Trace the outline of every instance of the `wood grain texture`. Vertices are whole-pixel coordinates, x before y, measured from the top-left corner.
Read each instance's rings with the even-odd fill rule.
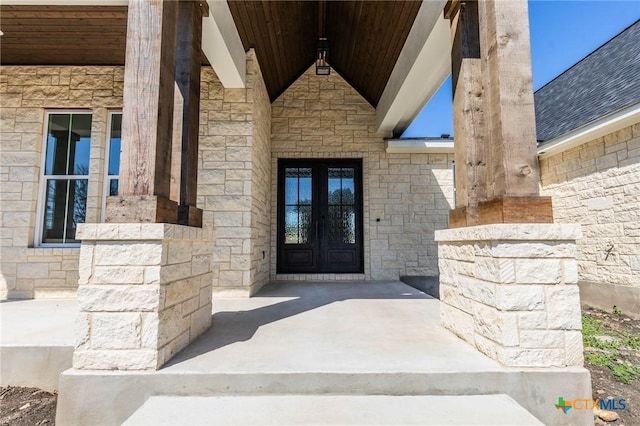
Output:
[[[172,223],[177,220],[177,207],[168,202],[170,195],[170,181],[171,159],[174,86],[176,55],[176,39],[177,3],[158,0],[149,0],[137,2],[132,2],[128,10],[128,22],[126,60],[124,79],[121,163],[119,179],[119,195],[126,197],[136,196],[151,197],[158,203],[155,208],[148,207],[143,210],[151,215],[147,220],[152,221],[160,215],[166,222],[169,212],[158,213],[158,209],[175,208]],[[142,213],[132,212],[132,219],[139,218]]]
[[[534,197],[502,197],[480,202],[478,206],[479,216],[479,224],[514,223],[553,223],[552,201],[551,197],[532,196]]]
[[[177,36],[176,71],[175,78],[177,90],[180,96],[174,100],[174,122],[179,121],[180,136],[179,141],[180,150],[179,155],[180,160],[179,179],[179,202],[178,223],[185,225],[202,226],[202,211],[196,208],[197,200],[197,183],[199,128],[201,63],[199,54],[201,50],[202,32],[202,14],[197,2],[183,1],[178,4],[178,26],[180,30]]]
[[[422,2],[415,1],[325,1],[324,22],[319,21],[319,3],[314,1],[229,1],[230,8],[245,48],[255,47],[270,98],[274,100],[305,71],[314,63],[316,45],[321,28],[330,42],[329,64],[351,84],[373,105],[377,105]]]
[[[478,223],[478,202],[486,198],[486,148],[487,140],[485,128],[483,91],[482,82],[482,62],[480,56],[480,48],[477,1],[469,1],[459,7],[451,22],[453,100],[455,144],[454,144],[456,183],[456,207],[466,207],[466,224],[470,226]]]
[[[0,60],[1,64],[28,65],[124,65],[127,22],[127,6],[41,6],[1,5],[0,12],[2,19],[2,48],[0,52]]]
[[[483,84],[485,88],[485,117],[488,127],[486,135],[488,139],[487,174],[489,178],[486,194],[489,199],[500,197],[521,197],[538,195],[540,179],[536,151],[535,117],[533,99],[527,0],[502,1],[498,0],[479,1],[479,16],[482,63]]]

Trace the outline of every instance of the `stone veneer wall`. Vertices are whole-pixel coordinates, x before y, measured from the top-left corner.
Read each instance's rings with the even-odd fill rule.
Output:
[[[434,231],[448,227],[448,212],[453,202],[453,180],[451,166],[453,155],[441,154],[385,154],[384,135],[376,133],[374,108],[334,71],[328,76],[317,76],[312,66],[272,104],[271,223],[271,274],[273,278],[296,279],[397,279],[402,275],[437,275],[437,245],[434,241]],[[354,158],[363,160],[363,185],[365,274],[276,275],[276,226],[277,160],[281,158]]]
[[[579,281],[635,287],[640,290],[640,123],[639,123],[555,155],[540,160],[541,176],[544,195],[553,195],[554,221],[561,223],[581,223],[583,236],[578,242]]]
[[[271,112],[269,100],[259,66],[252,49],[247,56],[247,89],[225,89],[211,68],[204,68],[202,73],[201,106],[201,122],[198,182],[198,205],[203,208],[203,227],[215,227],[214,269],[214,292],[224,295],[249,296],[268,281],[270,199],[269,188],[270,165],[269,160],[270,142],[268,130],[270,126]]]
[[[68,296],[75,294],[78,284],[78,247],[50,248],[34,247],[42,158],[45,111],[53,109],[75,109],[92,113],[92,131],[87,209],[87,223],[100,222],[102,218],[103,190],[108,113],[109,109],[120,110],[122,105],[123,67],[112,66],[86,67],[59,66],[2,66],[0,73],[0,213],[1,217],[0,242],[0,298],[12,297],[17,298]],[[215,226],[216,244],[214,251],[213,282],[215,287],[248,294],[265,284],[269,280],[270,238],[270,120],[271,110],[269,100],[255,55],[251,50],[247,56],[247,89],[224,89],[211,67],[203,67],[202,72],[198,190],[198,207],[203,208],[203,226],[209,238]]]
[[[212,276],[211,272],[213,241],[207,238],[205,229],[167,224],[104,224],[80,224],[77,233],[82,242],[80,258],[78,297],[79,311],[76,323],[76,346],[73,358],[73,367],[77,369],[102,370],[152,370],[158,368],[210,327],[211,323]]]
[[[73,294],[77,288],[79,248],[34,248],[34,241],[40,184],[44,131],[45,109],[50,108],[74,109],[92,112],[92,135],[90,156],[89,185],[86,217],[87,222],[98,222],[101,218],[108,108],[122,107],[123,67],[25,66],[2,66],[0,70],[0,208],[0,299],[8,296],[18,298],[67,296]]]
[[[576,239],[580,237],[580,226],[575,224],[496,224],[444,230],[435,233],[439,244],[440,284],[440,309],[442,325],[475,347],[481,352],[508,367],[559,367],[583,365],[580,304],[576,255]]]

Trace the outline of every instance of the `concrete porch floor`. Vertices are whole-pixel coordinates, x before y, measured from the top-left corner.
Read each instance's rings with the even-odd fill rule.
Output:
[[[401,282],[285,283],[274,282],[250,299],[213,299],[212,328],[157,372],[87,371],[68,369],[60,376],[57,424],[121,424],[152,396],[180,396],[357,395],[508,395],[545,423],[562,424],[570,420],[552,406],[560,395],[577,397],[590,391],[589,376],[585,369],[509,369],[481,354],[440,326],[439,301]],[[20,362],[40,353],[30,362],[40,363],[28,379],[33,380],[56,368],[65,369],[71,362],[77,303],[73,300],[31,300],[2,302],[1,359],[4,385],[6,372],[20,370]],[[50,361],[42,350],[54,351],[66,364],[62,367]],[[33,351],[36,344],[44,348]]]
[[[439,301],[401,282],[351,282],[343,283],[321,282],[273,282],[251,299],[214,299],[212,326],[203,336],[176,356],[161,372],[171,374],[178,372],[295,373],[305,372],[350,373],[445,372],[458,371],[504,371],[498,363],[484,356],[440,327]]]

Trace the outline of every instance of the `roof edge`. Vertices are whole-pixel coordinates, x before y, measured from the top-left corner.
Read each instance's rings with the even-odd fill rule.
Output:
[[[640,122],[640,102],[625,107],[586,124],[553,139],[546,141],[538,146],[538,155],[540,159],[547,158],[560,153],[626,127]]]

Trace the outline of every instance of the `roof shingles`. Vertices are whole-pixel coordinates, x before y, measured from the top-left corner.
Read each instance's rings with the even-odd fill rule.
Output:
[[[562,135],[583,125],[628,106],[640,102],[640,19],[556,78],[535,92],[535,104],[537,135],[538,141],[546,141]]]

